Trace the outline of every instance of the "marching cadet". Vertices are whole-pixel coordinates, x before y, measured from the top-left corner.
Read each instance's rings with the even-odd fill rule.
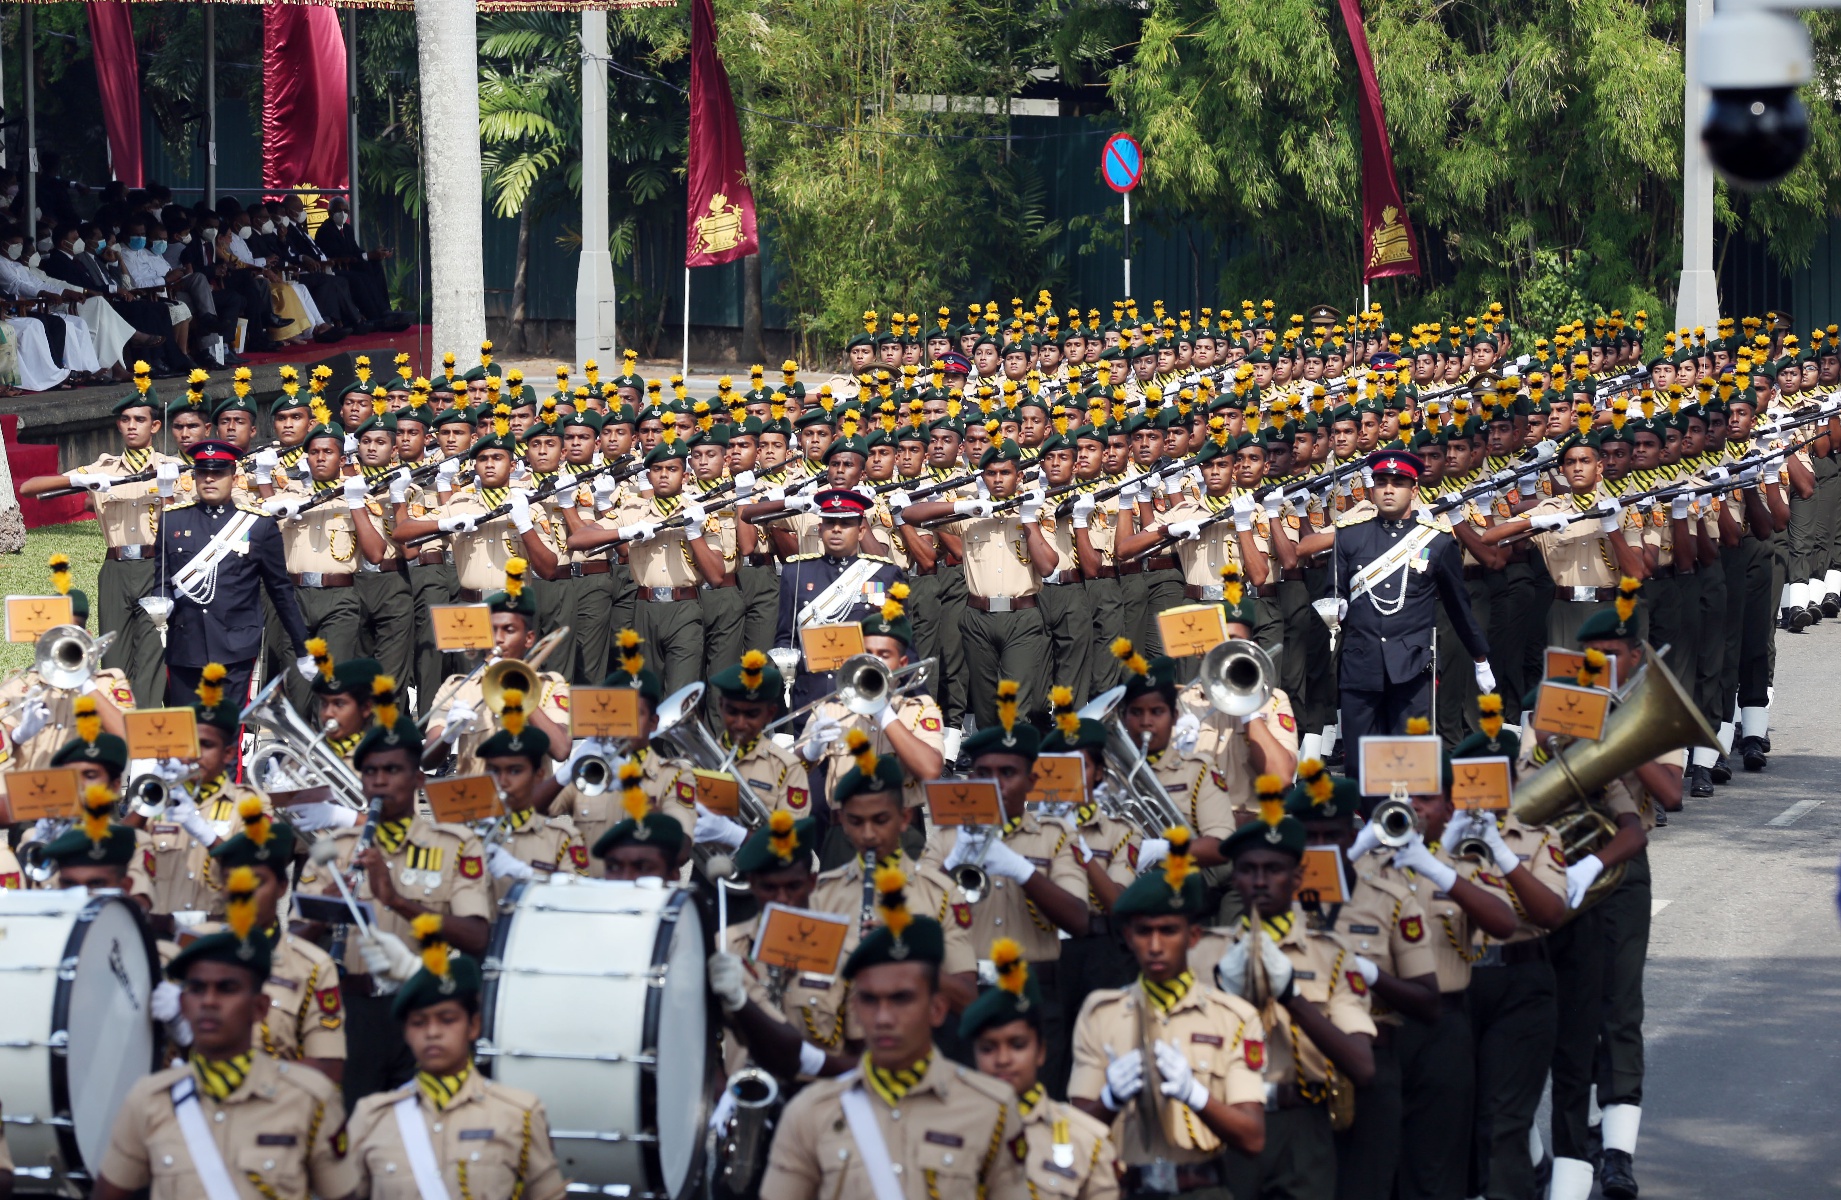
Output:
[[[803,817],[810,812],[810,793],[804,769],[797,756],[779,746],[770,736],[763,736],[763,729],[784,710],[784,679],[762,650],[750,649],[735,663],[711,678],[710,687],[720,695],[719,706],[722,728],[718,744],[733,755],[731,769],[771,811],[787,811]]]
[[[1299,749],[1297,725],[1288,693],[1274,685],[1267,700],[1256,712],[1240,718],[1217,710],[1199,681],[1186,686],[1177,697],[1180,727],[1174,738],[1181,748],[1188,748],[1214,761],[1224,778],[1224,787],[1236,809],[1251,810],[1254,779],[1261,774],[1275,774],[1288,779],[1296,773]],[[1255,621],[1263,610],[1231,565],[1223,570],[1221,606],[1226,617],[1225,630],[1229,639],[1254,640]]]
[[[1121,704],[1121,722],[1127,736],[1143,756],[1162,787],[1195,834],[1202,839],[1223,839],[1233,831],[1237,820],[1232,801],[1226,790],[1226,778],[1210,759],[1192,749],[1186,751],[1174,741],[1178,710],[1174,660],[1162,656],[1146,661],[1128,639],[1120,638],[1110,647],[1110,654],[1124,665],[1126,689]],[[1202,862],[1214,859],[1208,847],[1197,844]]]
[[[706,680],[737,661],[748,644],[744,640],[747,603],[739,584],[739,533],[734,503],[746,494],[746,489],[734,480],[726,480],[728,425],[713,425],[707,430],[697,429],[687,441],[692,468],[687,477],[686,490],[707,509],[701,532],[707,545],[721,559],[722,573],[702,589],[700,600],[703,616],[702,666],[697,677]],[[719,716],[717,696],[713,688],[706,697],[706,709],[711,720]]]
[[[399,434],[398,417],[383,409],[383,401],[374,401],[378,409],[356,428],[358,475],[365,488],[359,506],[350,508],[354,525],[370,525],[382,554],[376,560],[367,555],[358,563],[353,588],[359,602],[363,644],[389,675],[403,682],[405,690],[398,703],[408,703],[407,685],[415,680],[416,656],[416,599],[404,566],[406,554],[393,538],[395,506],[386,500],[394,482],[407,482],[406,473],[396,466],[396,446]]]
[[[1056,569],[1043,577],[1043,590],[1039,593],[1044,625],[1051,643],[1051,686],[1066,686],[1081,703],[1091,694],[1094,611],[1087,596],[1078,530],[1070,519],[1060,517],[1058,509],[1043,513],[1039,523],[1057,556]],[[1038,446],[1042,484],[1057,495],[1073,488],[1076,465],[1075,444],[1064,434],[1051,430]],[[1043,411],[1039,400],[1026,410],[1033,413]],[[1087,559],[1095,558],[1089,546]]]
[[[1337,854],[1345,901],[1331,904],[1305,898],[1304,907],[1323,931],[1337,938],[1352,955],[1352,967],[1367,989],[1376,1031],[1372,1048],[1375,1072],[1369,1082],[1355,1089],[1353,1123],[1336,1133],[1337,1200],[1385,1200],[1392,1195],[1400,1155],[1402,1095],[1395,1036],[1404,1021],[1436,1022],[1440,1010],[1435,958],[1424,937],[1425,911],[1403,880],[1373,876],[1356,880]],[[1286,813],[1303,824],[1308,844],[1345,850],[1354,842],[1361,797],[1355,780],[1331,775],[1319,760],[1309,759],[1300,765],[1298,782],[1286,796]]]
[[[944,772],[944,731],[940,707],[926,690],[913,690],[890,698],[886,707],[872,717],[854,712],[833,699],[820,704],[808,722],[797,751],[808,762],[824,765],[826,792],[833,791],[853,760],[846,741],[852,731],[861,731],[878,754],[896,756],[905,771],[904,803],[916,821],[925,804],[924,781],[939,778]],[[907,610],[912,595],[906,583],[890,583],[880,609],[861,619],[865,652],[878,658],[893,672],[910,665],[915,632]]]
[[[223,1200],[312,1194],[342,1200],[357,1197],[358,1175],[346,1154],[346,1123],[337,1085],[319,1072],[271,1057],[256,1042],[257,1028],[272,1005],[264,986],[271,974],[272,956],[268,941],[253,930],[256,907],[252,896],[231,908],[230,929],[198,938],[169,963],[165,974],[181,986],[180,1012],[194,1036],[187,1062],[141,1078],[123,1098],[92,1194],[102,1200],[125,1200],[145,1188],[155,1200],[177,1200],[204,1195]],[[254,893],[253,873],[242,867],[229,880],[234,893]]]
[[[628,759],[617,771],[623,818],[606,829],[592,845],[592,854],[603,863],[604,878],[618,882],[656,880],[661,884],[678,880],[691,843],[680,820],[654,807],[643,787],[640,765]]]
[[[806,1200],[818,1196],[873,1196],[880,1200],[925,1200],[929,1197],[982,1195],[992,1200],[1023,1200],[1030,1192],[1023,1169],[1029,1148],[1014,1094],[1008,1085],[946,1060],[934,1043],[934,1031],[948,1016],[948,1002],[938,983],[946,946],[939,922],[907,911],[905,874],[896,867],[876,872],[877,909],[882,924],[860,942],[843,967],[852,1010],[867,1035],[867,1047],[859,1070],[811,1084],[791,1101],[779,1122],[760,1192],[762,1200]]]
[[[320,640],[311,638],[308,645],[318,673],[310,686],[317,703],[316,723],[325,731],[327,745],[338,755],[348,761],[366,734],[372,720],[376,698],[376,680],[387,677],[394,687],[394,678],[386,676],[375,658],[353,658],[334,663]]]
[[[1229,1158],[1227,1168],[1235,1197],[1332,1198],[1337,1188],[1333,1129],[1347,1126],[1355,1091],[1374,1081],[1373,1026],[1367,984],[1348,950],[1331,936],[1312,932],[1297,898],[1306,833],[1301,822],[1285,814],[1281,781],[1269,776],[1260,780],[1260,813],[1229,838],[1221,850],[1233,865],[1233,883],[1247,909],[1235,927],[1224,932],[1231,942],[1214,966],[1216,982],[1228,994],[1244,998],[1258,1009],[1267,1035],[1264,1056],[1266,1142],[1256,1157]],[[1257,944],[1258,971],[1251,961]]]
[[[922,857],[951,876],[960,865],[973,864],[985,873],[988,894],[959,893],[970,910],[973,944],[986,946],[1001,936],[1020,941],[1031,968],[1046,994],[1056,1001],[1062,930],[1070,937],[1083,937],[1088,929],[1087,879],[1074,850],[1072,831],[1057,821],[1043,820],[1025,806],[1033,786],[1041,735],[1019,719],[1021,687],[1007,679],[997,684],[997,724],[978,730],[964,741],[972,778],[992,781],[997,787],[1005,821],[1001,826],[954,830],[949,849],[945,829],[936,828]],[[1042,1014],[1049,1057],[1045,1074],[1052,1082],[1064,1077],[1069,1033],[1058,1004]]]
[[[619,668],[602,681],[601,687],[628,688],[636,692],[639,733],[621,773],[627,765],[638,767],[637,784],[652,809],[678,822],[687,838],[697,824],[694,767],[684,759],[671,757],[650,745],[651,738],[660,731],[658,709],[665,696],[659,680],[639,651],[643,641],[633,629],[620,630],[614,641]],[[535,792],[537,806],[552,815],[570,817],[586,845],[597,846],[601,836],[617,818],[622,800],[610,787],[591,796],[572,781],[571,771],[579,755],[598,751],[613,756],[605,743],[589,738],[562,756],[565,760],[551,778],[539,782]]]
[[[1072,1197],[1082,1200],[1110,1200],[1119,1194],[1114,1150],[1105,1124],[1072,1105],[1050,1098],[1038,1075],[1048,1056],[1042,1028],[1043,999],[1017,942],[1006,938],[994,943],[991,953],[998,984],[964,1012],[959,1023],[960,1038],[973,1047],[979,1071],[1010,1086],[1017,1096],[1027,1143],[1026,1173],[1032,1195]]]
[[[845,1007],[849,986],[835,976],[789,972],[787,968],[755,962],[750,955],[762,918],[758,915],[726,929],[722,946],[709,959],[710,987],[721,1003],[726,1025],[740,1041],[739,1052],[729,1055],[729,1072],[740,1068],[743,1057],[783,1080],[838,1075],[854,1067],[863,1040],[847,1041]],[[815,885],[816,822],[810,818],[799,820],[783,809],[772,816],[767,827],[754,832],[733,858],[735,873],[747,880],[751,895],[762,906],[778,904],[797,909],[811,909]],[[857,936],[846,941],[846,953],[857,945]]]
[[[610,637],[616,628],[611,619],[613,596],[605,577],[613,570],[613,555],[592,555],[565,547],[559,555],[560,577],[545,589],[554,597],[554,625],[567,625],[571,631],[567,657],[560,662],[570,683],[587,686],[605,675],[608,666]],[[594,468],[593,455],[605,421],[595,412],[577,412],[557,422],[564,444],[565,462],[549,502],[572,532],[578,522],[568,518],[583,504],[592,502],[592,487],[577,481]]]
[[[437,823],[416,811],[423,780],[421,733],[395,706],[393,680],[383,687],[374,710],[376,720],[350,756],[375,813],[361,829],[343,828],[330,833],[338,857],[303,868],[298,885],[301,890],[338,895],[332,872],[345,872],[356,898],[373,902],[377,930],[403,940],[419,915],[438,916],[449,943],[484,953],[494,908],[480,839],[469,827]],[[350,1051],[343,1087],[354,1100],[404,1080],[413,1067],[395,1028],[386,997],[375,995],[372,975],[387,976],[390,957],[378,943],[335,936],[334,945],[341,948],[342,988]]]
[[[1025,689],[1020,698],[1021,712],[1031,715],[1046,712],[1045,673],[1039,669],[1051,660],[1051,642],[1038,606],[1043,579],[1058,572],[1058,553],[1045,537],[1040,522],[1045,499],[1040,491],[1022,492],[1021,449],[1006,438],[984,450],[978,465],[989,498],[952,501],[922,501],[902,511],[904,521],[921,524],[955,515],[966,518],[945,528],[963,543],[968,597],[959,628],[968,670],[967,689],[979,727],[988,727],[996,720],[995,695],[999,678],[1019,679]]]
[[[440,422],[455,414],[431,415],[418,394],[417,403],[396,413],[399,469],[390,479],[387,492],[389,510],[380,512],[374,499],[369,504],[374,517],[381,521],[405,568],[413,606],[413,672],[402,677],[413,678],[418,711],[424,716],[433,711],[434,698],[445,675],[442,652],[438,649],[431,608],[454,602],[459,588],[450,555],[443,539],[437,539],[413,550],[405,548],[394,537],[397,517],[405,511],[411,519],[422,520],[439,502],[432,478],[418,482],[414,473],[432,461],[438,472],[451,461],[458,463],[459,457],[437,449],[424,458],[418,448],[405,457],[404,444],[412,439],[419,448],[427,428],[444,429]],[[471,424],[463,419],[451,428],[471,432]]]
[[[430,721],[427,731],[435,764],[450,752],[458,756],[455,773],[463,776],[481,772],[477,747],[492,734],[491,715],[481,684],[482,669],[477,668],[465,674],[448,677],[429,709],[441,713]],[[504,660],[525,660],[536,643],[536,606],[526,586],[527,563],[515,556],[507,561],[502,589],[485,598],[495,646],[485,666]],[[536,671],[542,694],[534,699],[525,696],[526,719],[548,739],[550,756],[559,760],[569,758],[569,686],[561,675],[552,671]]]
[[[354,1108],[349,1126],[349,1166],[357,1177],[357,1195],[372,1200],[413,1200],[444,1196],[501,1196],[556,1200],[568,1190],[553,1149],[544,1106],[535,1095],[486,1079],[473,1062],[473,1048],[481,1033],[481,970],[475,958],[450,951],[437,918],[423,917],[415,924],[422,939],[422,969],[392,998],[391,1013],[401,1023],[416,1066],[414,1079],[391,1091],[366,1097]]]
[[[118,634],[103,658],[103,665],[126,672],[141,706],[158,706],[163,696],[160,678],[162,643],[157,627],[138,602],[153,594],[159,578],[155,552],[159,540],[161,496],[169,496],[183,461],[154,451],[152,441],[161,428],[160,411],[149,377],[136,371],[135,388],[111,408],[122,443],[121,454],[105,454],[74,472],[25,480],[18,490],[23,499],[68,487],[87,490],[108,547],[97,582],[99,630]],[[166,472],[157,480],[153,472]]]
[[[479,746],[476,753],[496,787],[504,810],[487,842],[487,867],[492,876],[495,902],[503,904],[515,883],[535,879],[546,882],[557,873],[587,874],[588,850],[569,816],[546,816],[536,812],[534,788],[552,757],[550,736],[526,720],[524,705],[532,699],[517,689],[507,689],[499,716],[500,730]]]
[[[814,496],[822,554],[794,555],[786,560],[781,577],[775,647],[803,650],[799,632],[811,624],[857,623],[880,607],[895,584],[902,582],[900,569],[888,559],[860,552],[869,500],[858,491],[829,487]],[[804,669],[795,678],[791,700],[796,708],[835,691],[833,673]],[[807,761],[816,761],[817,756],[808,750]]]
[[[41,769],[65,742],[73,719],[72,706],[79,695],[93,696],[104,730],[122,737],[126,731],[122,713],[135,707],[133,691],[126,675],[118,669],[102,668],[93,671],[85,683],[74,689],[47,687],[34,667],[0,681],[0,791],[4,791],[6,771]],[[87,630],[90,605],[86,593],[72,587],[69,556],[55,552],[48,559],[54,592],[70,597],[73,623]]]
[[[1267,1106],[1259,1072],[1265,1061],[1265,1034],[1256,1008],[1242,999],[1200,982],[1190,960],[1200,938],[1208,901],[1189,850],[1187,829],[1167,830],[1170,851],[1160,871],[1144,873],[1122,894],[1112,910],[1138,969],[1137,979],[1123,988],[1094,990],[1082,1007],[1075,1028],[1069,1100],[1082,1113],[1110,1124],[1126,1197],[1183,1196],[1195,1200],[1230,1200],[1223,1149],[1239,1155],[1259,1155],[1266,1142]]]

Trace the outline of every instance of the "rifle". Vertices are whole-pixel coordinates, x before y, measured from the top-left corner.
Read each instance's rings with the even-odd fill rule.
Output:
[[[621,470],[620,481],[630,478],[644,468],[642,464],[605,462],[597,467],[592,467],[580,474],[574,475],[569,486],[574,487],[611,470]],[[555,495],[558,491],[556,475],[528,494],[527,502],[536,503]],[[476,529],[510,512],[512,504],[508,501],[495,506],[474,518]],[[401,544],[408,550],[426,543],[449,535],[444,532],[435,532],[411,539]]]
[[[690,525],[690,521],[687,515],[680,512],[660,522],[653,536]],[[692,501],[699,504],[733,488],[736,482],[731,478],[692,498]],[[628,544],[636,539],[616,538],[580,552],[589,555],[609,553],[617,547]],[[705,507],[705,517],[731,509],[743,502],[741,498],[732,498],[714,507]]]
[[[991,516],[1019,507],[1029,499],[1032,493],[1023,491],[1019,488],[1018,492],[1010,497],[992,504]],[[931,531],[964,519],[961,514],[949,514],[920,524],[914,528]],[[1054,487],[1043,494],[1043,499],[1064,495],[1077,489],[1077,483],[1072,482]]]
[[[109,480],[110,487],[128,484],[152,481],[156,476],[157,466],[150,466],[144,470]],[[75,495],[92,495],[92,488],[72,486],[52,490],[40,494],[34,499],[47,500]],[[181,467],[181,472],[190,471],[190,467]]]

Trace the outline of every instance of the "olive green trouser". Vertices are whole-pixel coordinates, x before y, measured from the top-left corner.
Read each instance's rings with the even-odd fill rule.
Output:
[[[431,612],[434,607],[453,603],[458,593],[457,577],[453,566],[446,562],[424,566],[411,565],[408,570],[415,612],[414,681],[417,691],[418,715],[426,714],[442,681],[453,671],[437,646]]]
[[[1495,1200],[1535,1200],[1535,1174],[1528,1141],[1553,1053],[1557,1005],[1552,964],[1539,960],[1474,968],[1468,991],[1476,1061],[1476,1103],[1473,1151],[1475,1178],[1467,1193]]]
[[[744,649],[768,650],[774,643],[778,616],[779,580],[772,566],[758,567],[743,564],[737,568],[737,577],[743,600],[744,611],[742,639]]]
[[[702,679],[708,681],[727,668],[737,665],[746,649],[744,634],[746,601],[739,586],[722,588],[705,588],[701,600],[704,624]],[[713,685],[705,691],[705,709],[710,726],[721,729],[720,692]]]
[[[1335,655],[1331,651],[1331,635],[1328,627],[1319,616],[1316,630],[1306,624],[1306,691],[1311,699],[1313,723],[1300,723],[1300,729],[1315,732],[1338,722],[1340,697]],[[1326,598],[1333,588],[1332,570],[1326,566],[1304,568],[1307,596],[1311,601]]]
[[[560,625],[569,625],[571,635],[545,662],[546,668],[560,673],[574,686],[597,686],[606,675],[613,629],[611,618],[612,600],[604,575],[585,575],[551,581],[545,590],[554,593],[553,619]]]
[[[640,651],[649,669],[659,676],[665,697],[698,680],[702,668],[704,628],[702,598],[657,601],[641,598],[637,604],[636,629],[643,642]]]
[[[1185,604],[1183,573],[1174,568],[1143,572],[1139,577],[1145,590],[1145,604],[1143,622],[1139,627],[1138,648],[1147,659],[1164,653],[1157,615],[1165,610]]]
[[[1550,1149],[1555,1158],[1589,1159],[1590,1151],[1589,1112],[1594,1049],[1602,1023],[1605,948],[1598,906],[1585,909],[1548,937],[1556,994],[1556,1031],[1551,1068],[1551,1126]]]
[[[1827,570],[1841,568],[1841,453],[1825,459],[1818,459],[1816,499],[1821,503],[1825,511],[1824,526],[1828,537],[1811,564],[1812,573],[1825,574]],[[1818,466],[1823,463],[1831,464],[1831,472],[1825,476]]]
[[[164,701],[164,645],[157,627],[139,605],[139,599],[152,594],[158,579],[158,560],[120,561],[105,559],[100,567],[97,586],[98,632],[117,634],[101,661],[102,667],[124,671],[139,707],[160,707]]]
[[[637,590],[629,564],[620,561],[610,554],[610,573],[602,578],[610,598],[609,625],[615,634],[624,629],[637,629]],[[604,673],[612,664],[610,649],[610,660],[601,667]],[[610,635],[610,647],[614,638]]]
[[[1066,584],[1046,585],[1038,595],[1044,625],[1051,643],[1051,684],[1071,688],[1074,706],[1084,704],[1089,696],[1091,675],[1090,658],[1092,647],[1093,611],[1082,583],[1077,580]]]
[[[1435,627],[1437,664],[1436,705],[1437,730],[1448,751],[1476,728],[1478,718],[1476,665],[1441,603],[1438,607]],[[1476,579],[1465,582],[1473,616],[1479,628],[1489,629],[1491,600],[1486,579]]]
[[[1652,880],[1646,849],[1627,862],[1623,881],[1596,906],[1604,937],[1605,963],[1602,1022],[1594,1070],[1599,1104],[1642,1104],[1645,1058],[1642,1025],[1645,1013],[1643,982],[1652,915]]]
[[[1769,690],[1772,664],[1771,650],[1776,634],[1777,597],[1780,589],[1779,560],[1780,534],[1768,539],[1745,538],[1740,548],[1744,556],[1744,583],[1740,609],[1740,635],[1737,661],[1732,676],[1732,689],[1739,707],[1766,707],[1770,702]]]
[[[1014,680],[1020,685],[1018,719],[1025,722],[1046,710],[1051,641],[1038,606],[1005,613],[986,613],[967,605],[959,626],[967,665],[968,700],[980,729],[998,724],[996,691],[999,680]]]
[[[910,593],[906,606],[913,632],[912,657],[918,659],[935,658],[935,667],[930,673],[926,691],[939,703],[947,688],[943,646],[944,626],[939,603],[940,580],[937,574],[916,575],[909,580]]]
[[[1084,584],[1094,616],[1093,641],[1089,657],[1091,690],[1095,695],[1124,682],[1124,667],[1111,652],[1111,642],[1122,636],[1129,637],[1120,579],[1116,578],[1093,578]]]
[[[940,646],[944,656],[941,663],[943,686],[939,700],[945,726],[952,727],[960,725],[969,707],[968,691],[970,684],[967,653],[963,631],[963,622],[969,610],[966,605],[967,591],[963,563],[951,566],[942,564],[937,568],[939,621],[941,625]]]
[[[357,594],[361,612],[361,652],[378,661],[382,672],[389,675],[397,682],[396,695],[399,708],[408,711],[408,692],[414,666],[416,612],[413,591],[401,570],[387,570],[357,573],[352,590]]]
[[[526,587],[533,599],[537,609],[536,629],[540,639],[569,624],[566,580],[549,580],[537,579],[533,570],[527,577]],[[576,632],[572,626],[560,640],[545,661],[546,669],[558,671],[566,675],[575,652]]]
[[[1373,1046],[1375,1074],[1369,1085],[1355,1089],[1355,1116],[1350,1128],[1334,1134],[1337,1165],[1335,1200],[1390,1200],[1400,1154],[1402,1104],[1400,1069],[1390,1032],[1386,1040],[1377,1040]]]
[[[1648,640],[1655,649],[1669,648],[1663,660],[1678,679],[1692,679],[1692,663],[1697,630],[1689,623],[1698,621],[1698,588],[1694,574],[1682,576],[1655,577],[1645,582],[1643,595],[1648,611]]]
[[[1337,1187],[1337,1157],[1327,1109],[1320,1104],[1266,1112],[1264,1150],[1254,1159],[1229,1151],[1221,1159],[1232,1194],[1238,1200],[1334,1200]]]
[[[333,664],[360,656],[360,643],[363,620],[363,611],[356,587],[332,588],[296,587],[296,601],[309,637],[323,639]],[[290,703],[304,716],[311,717],[312,684],[289,666],[284,687]],[[276,636],[283,638],[278,620],[274,622]],[[287,645],[284,639],[276,644]]]

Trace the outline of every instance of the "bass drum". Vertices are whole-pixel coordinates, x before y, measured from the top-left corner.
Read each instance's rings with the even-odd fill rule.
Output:
[[[156,1068],[159,1047],[150,1013],[150,993],[160,976],[155,946],[138,905],[117,893],[94,896],[74,889],[65,891],[0,891],[0,1107],[22,1192],[39,1180],[61,1191],[73,1190],[65,1181],[89,1182],[102,1162],[122,1097],[133,1083]]]
[[[483,1035],[476,1054],[498,1082],[535,1093],[544,1103],[562,1173],[580,1188],[672,1200],[693,1194],[703,1167],[703,1138],[714,1081],[713,1029],[706,999],[705,937],[691,890],[676,886],[653,888],[563,875],[550,883],[521,883],[507,899],[484,964]]]

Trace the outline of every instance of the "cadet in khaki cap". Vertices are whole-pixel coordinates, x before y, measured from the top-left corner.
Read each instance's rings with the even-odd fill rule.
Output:
[[[1105,1124],[1071,1105],[1051,1098],[1038,1074],[1048,1057],[1042,1031],[1043,1000],[1018,943],[1005,937],[992,945],[991,953],[998,984],[964,1012],[960,1022],[960,1038],[972,1046],[979,1071],[1008,1084],[1017,1094],[1027,1146],[1025,1170],[1033,1194],[1089,1200],[1112,1200],[1119,1194],[1114,1151]]]
[[[363,1194],[374,1200],[424,1200],[430,1196],[523,1197],[527,1200],[553,1200],[566,1194],[566,1183],[558,1168],[542,1103],[535,1095],[488,1080],[474,1067],[473,1046],[481,1031],[479,964],[465,955],[453,954],[441,936],[441,919],[429,915],[415,921],[415,932],[421,940],[423,968],[397,992],[392,1007],[417,1062],[414,1080],[391,1091],[366,1097],[355,1107],[350,1125],[351,1157]]]
[[[317,1071],[274,1059],[256,1044],[256,1032],[271,1003],[263,988],[272,970],[269,942],[256,931],[255,872],[244,866],[230,877],[229,930],[201,937],[172,960],[166,975],[181,986],[180,1012],[194,1035],[188,1062],[141,1078],[123,1099],[92,1195],[100,1200],[123,1200],[146,1188],[153,1200],[250,1200],[311,1194],[338,1200],[357,1195],[358,1177],[345,1155],[345,1120],[337,1086]]]
[[[1200,938],[1207,899],[1191,855],[1189,830],[1177,826],[1166,833],[1169,849],[1161,870],[1144,873],[1120,897],[1113,910],[1140,972],[1136,982],[1124,988],[1097,990],[1088,997],[1077,1019],[1069,1099],[1083,1113],[1111,1123],[1113,1140],[1125,1168],[1122,1182],[1127,1196],[1178,1195],[1200,1200],[1230,1200],[1222,1160],[1224,1146],[1245,1155],[1258,1155],[1265,1143],[1264,1091],[1258,1073],[1264,1061],[1264,1029],[1253,1005],[1198,982],[1189,958]]]
[[[858,1070],[810,1085],[788,1105],[776,1133],[760,1192],[761,1200],[806,1200],[818,1196],[872,1197],[876,1200],[926,1200],[933,1196],[1020,1200],[1031,1194],[1023,1169],[1029,1146],[1011,1087],[947,1060],[934,1045],[933,1031],[948,1017],[948,1002],[938,983],[946,945],[940,923],[907,911],[905,873],[890,866],[875,873],[880,926],[863,938],[842,971],[852,988],[850,1006],[866,1035],[866,1051]]]

